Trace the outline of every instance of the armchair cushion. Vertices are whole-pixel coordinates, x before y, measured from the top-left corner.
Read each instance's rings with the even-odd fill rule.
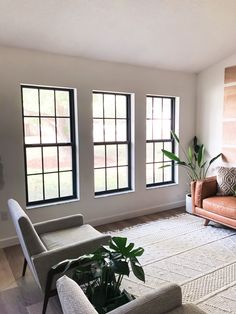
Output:
[[[95,239],[101,235],[101,233],[99,232],[91,226],[87,224],[81,226],[64,229],[46,233],[40,234],[40,237],[42,241],[47,249],[47,250],[51,250],[61,248],[72,244],[73,243]]]
[[[76,214],[74,215],[68,216],[47,221],[34,224],[34,227],[37,233],[39,234],[51,232],[58,230],[74,227],[83,225],[83,216],[80,214]]]

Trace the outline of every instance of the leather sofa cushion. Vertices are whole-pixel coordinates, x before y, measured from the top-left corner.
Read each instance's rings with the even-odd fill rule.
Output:
[[[217,214],[223,216],[233,219],[236,219],[236,197],[230,196],[213,196],[215,197],[210,197],[203,200],[203,209],[204,209]]]

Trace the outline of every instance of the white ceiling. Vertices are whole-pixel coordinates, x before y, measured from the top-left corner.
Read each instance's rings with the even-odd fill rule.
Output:
[[[0,0],[0,45],[19,47],[56,53],[139,65],[192,72],[198,72],[208,66],[236,52],[236,0]]]

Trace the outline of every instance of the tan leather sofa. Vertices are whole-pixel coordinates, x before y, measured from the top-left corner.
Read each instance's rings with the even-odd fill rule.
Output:
[[[217,182],[216,177],[210,177],[203,180],[195,181],[191,183],[192,205],[193,213],[206,219],[205,222],[206,227],[210,221],[214,221],[233,228],[236,229],[236,197],[232,196],[217,196]]]

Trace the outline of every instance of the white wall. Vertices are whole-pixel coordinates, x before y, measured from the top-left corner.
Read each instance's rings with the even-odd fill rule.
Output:
[[[27,214],[36,222],[80,212],[84,214],[86,221],[104,222],[118,215],[127,216],[136,216],[139,210],[156,211],[181,205],[187,188],[185,176],[180,176],[179,185],[169,187],[146,190],[145,183],[145,94],[156,94],[180,96],[180,136],[185,146],[194,137],[195,127],[195,75],[177,72],[167,71],[107,62],[101,62],[84,59],[2,47],[0,53],[0,159],[2,163],[4,185],[0,187],[0,212],[7,211],[7,199],[13,197],[25,208],[25,191],[23,153],[21,108],[20,83],[72,87],[77,89],[78,95],[78,114],[80,141],[80,201],[71,203],[27,210]],[[95,199],[93,193],[93,155],[92,132],[92,107],[91,102],[93,89],[135,93],[135,192],[114,196],[100,198]],[[0,220],[0,241],[15,235],[13,227],[8,217],[7,221]]]
[[[236,53],[230,57],[206,69],[198,74],[197,79],[197,112],[196,133],[199,138],[205,145],[209,153],[212,157],[218,153],[222,152],[222,144],[223,116],[224,94],[224,73],[225,67],[232,66],[236,65]]]

